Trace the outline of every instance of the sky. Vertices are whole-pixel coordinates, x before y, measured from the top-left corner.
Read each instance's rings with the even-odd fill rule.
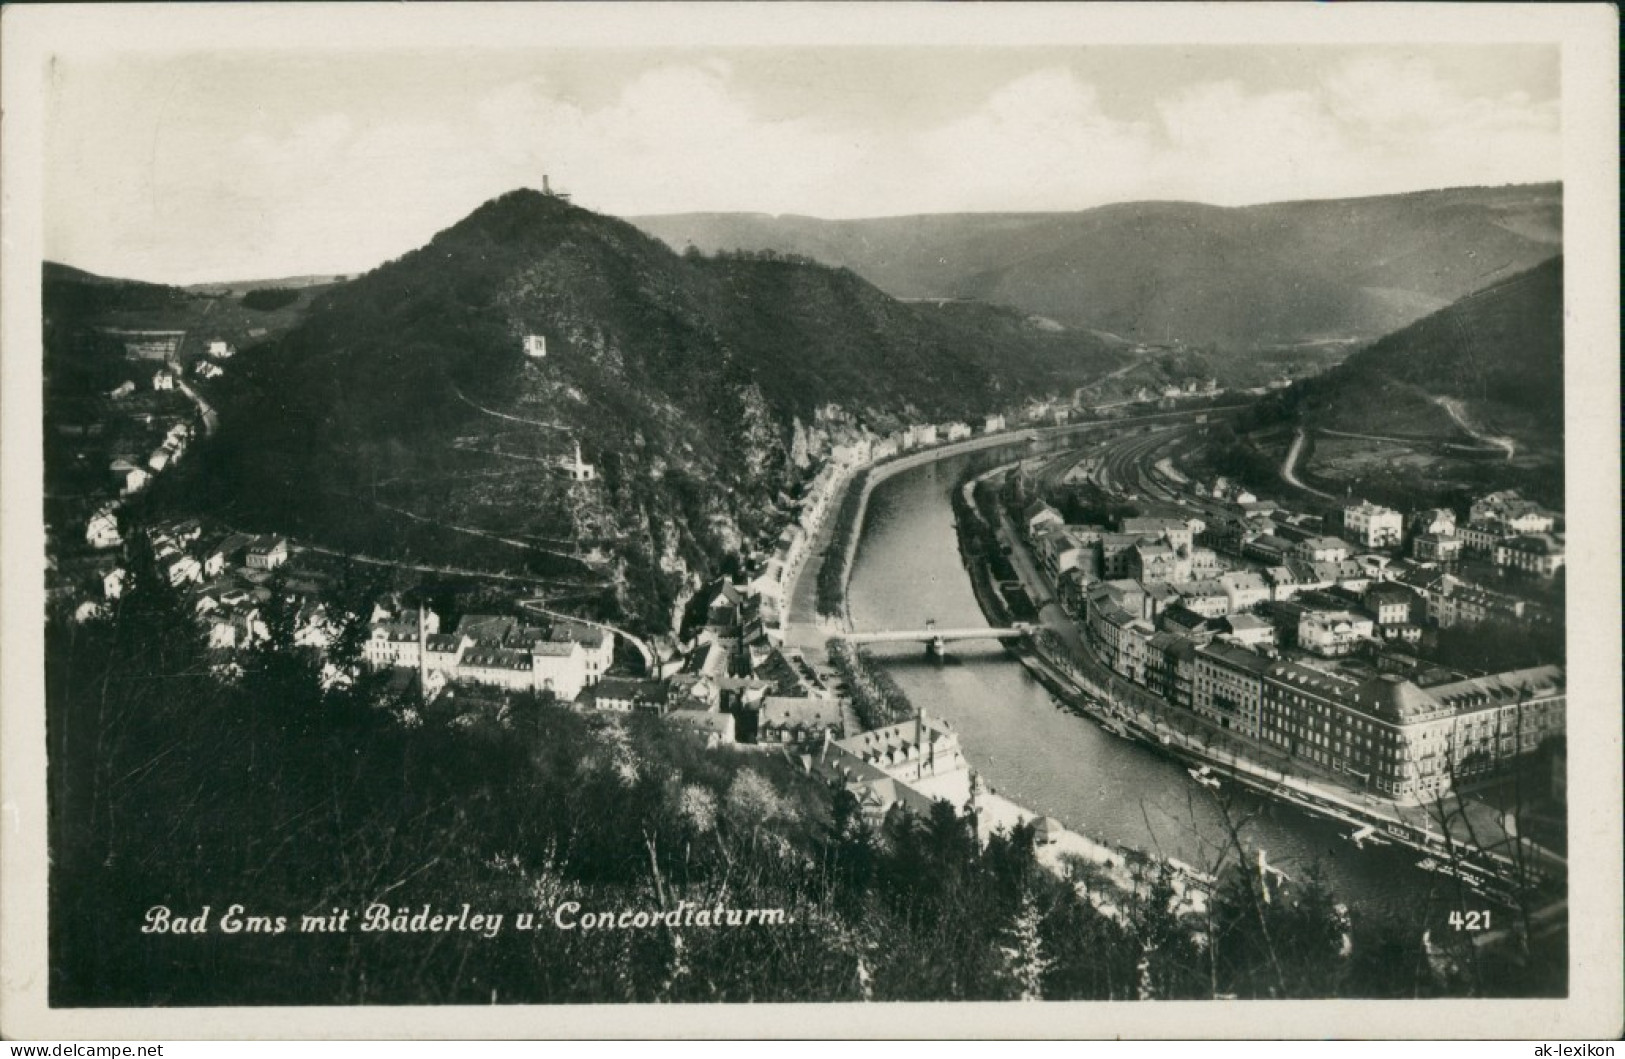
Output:
[[[945,212],[1076,210],[1125,200],[1178,199],[1226,205],[1554,180],[1562,175],[1558,49],[1553,45],[1185,46],[1161,44],[1046,47],[788,47],[230,51],[61,57],[47,64],[46,257],[103,274],[178,284],[363,271],[419,245],[496,194],[550,180],[588,208],[621,216],[698,211],[789,213],[838,218]]]

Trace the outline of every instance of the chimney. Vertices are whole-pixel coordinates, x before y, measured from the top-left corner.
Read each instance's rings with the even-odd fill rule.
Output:
[[[542,191],[544,195],[551,195],[552,193],[549,182],[549,177],[545,173],[543,176],[543,186]]]
[[[429,697],[429,690],[427,684],[426,629],[424,608],[421,602],[418,607],[417,621],[418,629],[419,665],[420,694],[426,704]]]

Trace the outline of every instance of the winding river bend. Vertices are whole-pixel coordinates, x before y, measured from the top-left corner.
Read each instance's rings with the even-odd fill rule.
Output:
[[[928,660],[921,645],[877,645],[871,648],[915,704],[949,721],[960,732],[969,762],[995,790],[1088,836],[1210,868],[1227,845],[1226,815],[1240,822],[1244,847],[1267,850],[1268,863],[1299,880],[1317,863],[1341,900],[1367,905],[1415,905],[1431,888],[1428,877],[1414,867],[1415,855],[1395,848],[1355,849],[1338,826],[1233,789],[1214,794],[1196,783],[1183,767],[1063,709],[1021,664],[994,643],[952,643],[944,661]],[[958,551],[949,494],[967,469],[989,467],[1012,458],[1008,451],[951,457],[900,473],[877,486],[871,496],[848,592],[855,629],[918,628],[929,617],[945,627],[986,625]]]

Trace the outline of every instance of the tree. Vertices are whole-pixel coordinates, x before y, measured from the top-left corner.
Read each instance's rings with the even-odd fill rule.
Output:
[[[1043,979],[1054,962],[1045,953],[1040,930],[1043,918],[1030,890],[1023,889],[1017,914],[1004,932],[1005,940],[998,949],[1004,959],[1005,974],[1013,990],[1015,999],[1023,1001],[1043,1000]]]

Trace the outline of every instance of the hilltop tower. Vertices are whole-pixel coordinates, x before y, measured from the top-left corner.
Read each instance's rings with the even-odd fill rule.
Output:
[[[554,198],[566,203],[570,203],[570,194],[560,191],[556,191],[551,188],[548,174],[543,174],[542,189],[542,193],[546,196]]]

